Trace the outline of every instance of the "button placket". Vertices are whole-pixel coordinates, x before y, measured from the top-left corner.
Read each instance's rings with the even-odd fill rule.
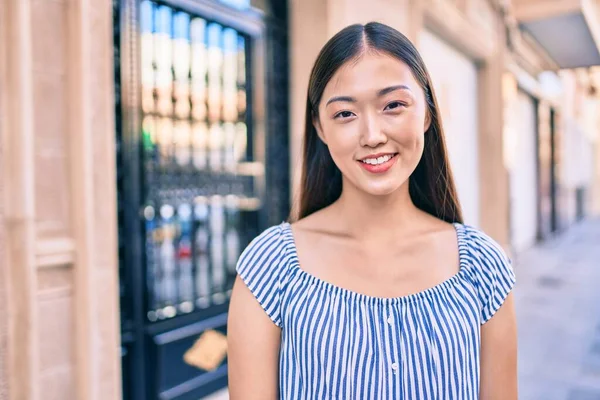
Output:
[[[396,349],[393,346],[393,339],[390,338],[391,342],[389,347],[392,349],[391,360],[391,368],[394,374],[398,373],[399,366],[397,356],[395,353]],[[387,314],[386,323],[387,321],[390,336],[395,334],[394,325],[394,319],[392,311],[392,305],[388,305]]]

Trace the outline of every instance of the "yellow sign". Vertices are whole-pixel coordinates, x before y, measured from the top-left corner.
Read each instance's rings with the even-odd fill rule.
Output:
[[[208,330],[203,333],[196,341],[192,347],[184,354],[184,361],[188,364],[197,368],[209,371],[216,369],[222,363],[226,356],[227,352],[227,340],[225,335],[219,332],[212,330]]]

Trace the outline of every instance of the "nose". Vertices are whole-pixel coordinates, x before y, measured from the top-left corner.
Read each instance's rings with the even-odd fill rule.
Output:
[[[361,132],[360,145],[366,147],[370,147],[374,148],[378,146],[387,142],[387,135],[383,131],[380,124],[377,116],[373,115],[367,115],[363,120],[364,125],[361,128]]]

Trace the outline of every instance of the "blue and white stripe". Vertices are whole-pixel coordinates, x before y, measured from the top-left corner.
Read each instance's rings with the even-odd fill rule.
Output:
[[[239,274],[273,322],[281,329],[280,370],[280,398],[285,399],[344,399],[425,399],[476,400],[479,392],[480,325],[488,321],[501,306],[514,285],[515,278],[510,261],[500,247],[488,236],[474,228],[454,223],[458,235],[460,270],[453,277],[429,289],[407,296],[395,298],[372,297],[341,288],[307,273],[300,268],[290,224],[283,223],[266,230],[247,247],[240,258],[237,268]]]

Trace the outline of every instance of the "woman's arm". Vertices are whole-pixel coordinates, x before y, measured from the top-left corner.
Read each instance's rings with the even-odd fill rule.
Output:
[[[480,400],[514,400],[518,399],[517,390],[517,338],[516,319],[512,292],[506,299],[503,304],[493,317],[481,327],[481,381]]]
[[[279,354],[281,329],[272,322],[243,281],[238,276],[235,282],[229,308],[228,321],[228,368],[229,394],[231,400],[275,400],[279,398]]]

